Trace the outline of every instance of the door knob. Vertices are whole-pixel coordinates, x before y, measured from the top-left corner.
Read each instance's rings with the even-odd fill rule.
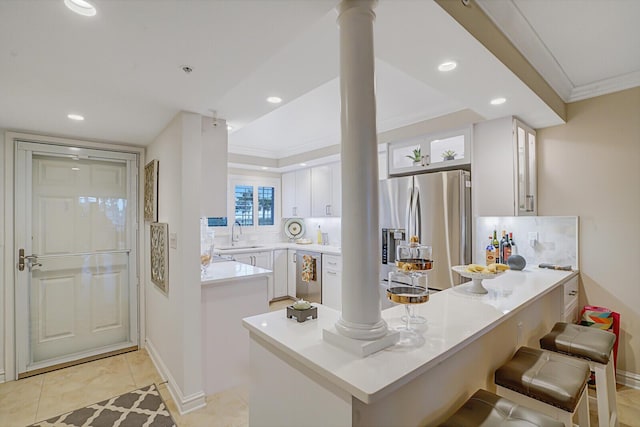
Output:
[[[18,271],[24,271],[26,262],[28,266],[30,272],[33,267],[39,267],[43,265],[38,262],[36,254],[30,255],[24,255],[24,249],[19,249],[18,266]]]

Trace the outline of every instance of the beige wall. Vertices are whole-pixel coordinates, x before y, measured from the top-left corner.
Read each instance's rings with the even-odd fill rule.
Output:
[[[539,215],[579,215],[579,265],[582,283],[580,304],[605,306],[621,313],[621,334],[619,343],[618,370],[640,376],[640,87],[573,103],[567,105],[567,124],[538,130],[538,181]]]

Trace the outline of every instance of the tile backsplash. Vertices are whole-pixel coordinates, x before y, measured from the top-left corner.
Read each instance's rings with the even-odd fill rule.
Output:
[[[475,263],[485,264],[485,249],[489,241],[488,236],[493,234],[493,230],[497,230],[498,239],[500,239],[502,230],[513,233],[513,238],[517,247],[517,253],[525,258],[528,266],[536,266],[541,263],[547,263],[561,265],[571,265],[574,269],[578,269],[578,216],[521,216],[517,217],[477,217],[474,232],[474,247],[473,258]]]

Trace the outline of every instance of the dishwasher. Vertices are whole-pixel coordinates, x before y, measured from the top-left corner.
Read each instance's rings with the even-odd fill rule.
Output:
[[[315,252],[296,250],[296,298],[312,302],[322,303],[322,264],[321,253]]]

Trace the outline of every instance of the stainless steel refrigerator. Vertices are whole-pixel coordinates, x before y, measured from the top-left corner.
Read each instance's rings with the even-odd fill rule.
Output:
[[[400,242],[409,240],[410,236],[417,235],[421,243],[432,246],[434,267],[428,275],[428,288],[443,290],[466,281],[451,270],[451,266],[471,263],[471,191],[470,172],[461,170],[454,170],[391,178],[380,181],[379,210],[381,241],[380,255],[382,264],[381,269],[381,279],[386,281],[389,271],[395,266],[395,248]]]

